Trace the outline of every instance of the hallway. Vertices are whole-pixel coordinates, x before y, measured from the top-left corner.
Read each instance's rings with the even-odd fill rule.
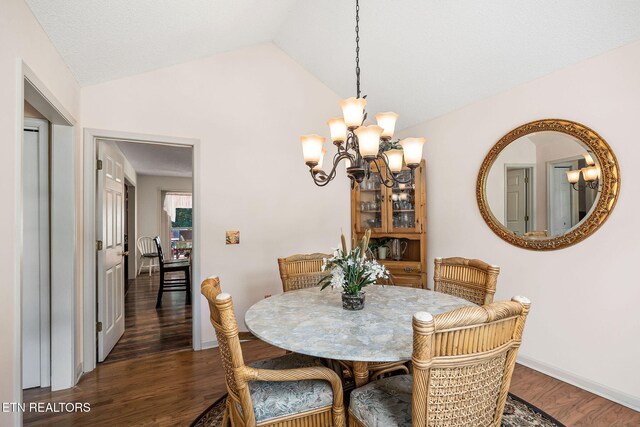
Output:
[[[163,299],[163,306],[159,309],[155,308],[157,294],[159,283],[159,273],[153,273],[150,278],[144,271],[140,276],[129,281],[125,297],[125,333],[103,363],[105,364],[169,351],[192,350],[192,316],[191,305],[185,305],[185,292],[165,292]]]

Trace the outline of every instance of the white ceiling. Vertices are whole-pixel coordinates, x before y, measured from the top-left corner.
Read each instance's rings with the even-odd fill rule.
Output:
[[[167,0],[25,0],[82,86],[140,73],[238,48],[272,40],[296,0],[193,0],[185,1]]]
[[[116,141],[117,145],[135,170],[138,175],[170,176],[171,177],[192,177],[192,149],[189,147],[182,147],[167,145]]]
[[[399,128],[407,127],[620,46],[640,39],[640,1],[622,0],[447,0],[361,0],[361,61],[363,94],[368,95],[368,112],[395,111],[400,114]],[[261,42],[272,41],[342,97],[355,96],[354,57],[354,2],[345,0],[194,0],[187,2],[162,0],[26,0],[82,86],[138,73]]]

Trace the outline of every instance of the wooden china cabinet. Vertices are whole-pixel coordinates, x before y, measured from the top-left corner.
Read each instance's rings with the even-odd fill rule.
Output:
[[[418,288],[427,288],[426,267],[426,216],[425,163],[423,159],[420,166],[415,169],[415,184],[396,184],[390,189],[381,184],[380,173],[373,173],[351,192],[352,235],[360,239],[367,229],[371,229],[371,239],[374,244],[386,240],[388,247],[386,259],[378,259],[379,262],[385,265],[393,276],[385,283]],[[393,239],[399,239],[401,248],[407,247],[399,260],[392,258],[391,245]],[[403,179],[409,176],[409,169],[405,167],[399,174]]]

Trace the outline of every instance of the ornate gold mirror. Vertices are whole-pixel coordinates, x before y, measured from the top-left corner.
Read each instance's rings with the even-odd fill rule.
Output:
[[[607,219],[616,203],[620,185],[619,167],[615,156],[606,141],[591,129],[578,123],[565,120],[548,119],[528,123],[513,130],[500,139],[485,157],[478,175],[476,195],[481,214],[491,229],[502,239],[516,246],[533,250],[556,250],[576,244],[594,233]]]

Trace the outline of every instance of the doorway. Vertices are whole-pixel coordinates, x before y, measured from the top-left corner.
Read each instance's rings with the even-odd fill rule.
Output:
[[[508,229],[517,235],[522,235],[534,229],[534,217],[533,213],[534,193],[534,180],[533,167],[529,166],[505,166],[505,221]]]
[[[579,205],[577,195],[572,189],[570,184],[567,179],[567,172],[578,168],[578,159],[573,160],[568,160],[549,162],[547,170],[548,176],[548,189],[547,196],[549,231],[552,236],[561,235],[573,228],[579,221]]]
[[[16,227],[18,231],[15,241],[18,300],[17,304],[18,330],[20,346],[15,371],[20,379],[13,387],[16,397],[26,387],[50,386],[52,391],[73,387],[82,371],[82,362],[75,353],[78,306],[76,302],[76,257],[69,254],[76,254],[76,174],[74,128],[75,120],[24,62],[19,62],[19,74],[23,76],[20,87],[19,110],[18,157],[16,164],[19,200]],[[41,120],[33,122],[29,116]],[[31,368],[22,369],[23,364]]]
[[[93,314],[98,326],[94,335],[93,364],[86,364],[85,372],[94,369],[97,362],[109,363],[114,361],[133,358],[159,352],[186,349],[200,349],[200,334],[195,322],[199,313],[198,304],[188,305],[185,292],[164,292],[162,308],[154,308],[160,282],[160,274],[157,266],[150,272],[145,268],[138,274],[143,255],[137,243],[140,238],[153,238],[159,235],[166,261],[174,253],[170,237],[166,238],[161,225],[161,202],[164,191],[193,194],[193,238],[189,243],[188,260],[191,266],[191,292],[195,294],[194,288],[199,280],[197,257],[191,255],[197,248],[197,188],[193,178],[195,166],[195,141],[172,138],[142,137],[131,138],[131,134],[113,133],[101,131],[86,131],[85,136],[93,139],[95,160],[102,160],[103,171],[94,171],[93,197],[96,201],[93,218],[96,240],[102,241],[102,250],[95,253],[93,297],[98,308]],[[188,163],[188,177],[180,177],[182,163]],[[110,174],[116,183],[107,184]],[[108,153],[111,160],[107,164],[104,155]],[[90,318],[85,311],[85,326]],[[165,169],[162,165],[171,165],[171,170]],[[87,164],[85,157],[85,173]]]

